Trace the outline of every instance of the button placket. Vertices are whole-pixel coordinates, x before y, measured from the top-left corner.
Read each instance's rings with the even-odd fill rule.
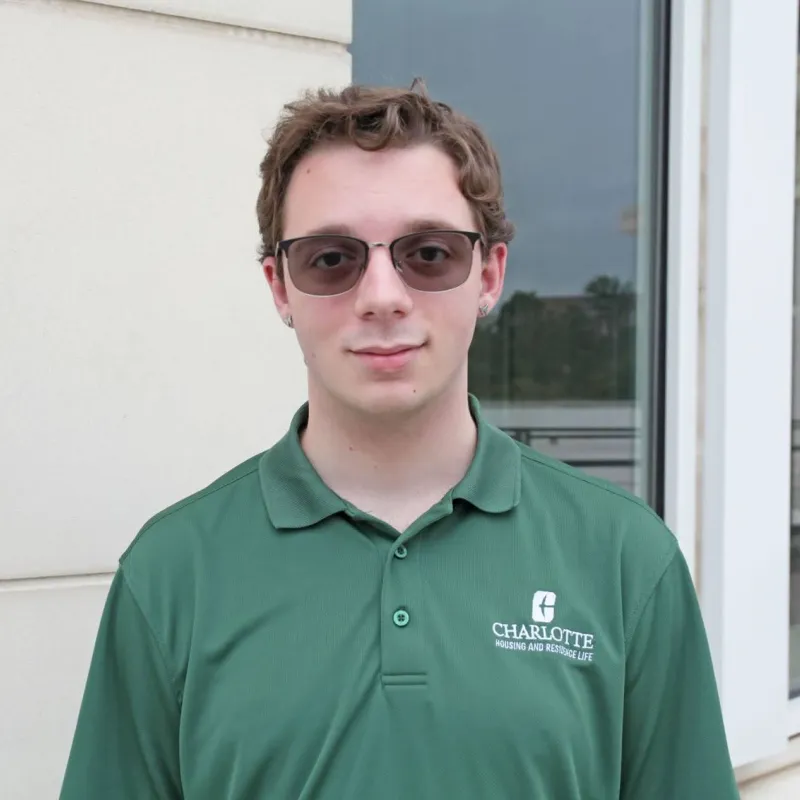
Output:
[[[382,670],[384,686],[399,682],[407,684],[410,677],[416,683],[424,683],[426,668],[423,643],[423,617],[419,552],[419,545],[413,541],[410,547],[401,541],[393,546],[384,565],[382,600]]]

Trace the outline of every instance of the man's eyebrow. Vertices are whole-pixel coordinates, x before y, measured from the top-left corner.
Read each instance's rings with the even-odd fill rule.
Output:
[[[406,227],[408,231],[412,233],[439,230],[461,230],[463,226],[459,225],[455,225],[450,221],[437,218],[422,218],[411,221]]]
[[[351,228],[345,224],[332,223],[319,226],[310,230],[304,234],[304,236],[327,235],[338,235],[355,236],[355,234]]]
[[[403,233],[398,235],[439,230],[461,230],[462,226],[454,225],[451,221],[435,218],[420,218],[409,221],[402,226]],[[329,223],[311,229],[302,235],[306,236],[327,235],[342,235],[360,238],[352,227],[343,223]]]
[[[428,231],[456,231],[461,230],[463,226],[455,225],[450,221],[443,219],[437,219],[433,217],[421,217],[423,218],[410,220],[403,225],[398,236],[404,236],[410,233],[424,233]],[[306,232],[302,236],[351,236],[357,239],[361,238],[354,229],[342,222],[332,222],[325,225],[320,225]]]

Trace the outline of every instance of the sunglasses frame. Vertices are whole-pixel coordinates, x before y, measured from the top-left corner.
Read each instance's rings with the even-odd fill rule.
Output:
[[[428,294],[433,294],[450,291],[465,283],[469,275],[469,271],[466,272],[463,280],[454,286],[438,290],[419,289],[408,284],[403,275],[402,266],[394,256],[394,249],[399,242],[412,237],[439,234],[457,234],[466,237],[470,243],[473,255],[476,243],[480,242],[485,250],[485,239],[481,232],[452,229],[431,229],[409,232],[389,242],[369,242],[354,236],[336,233],[324,234],[314,234],[296,237],[279,241],[276,246],[276,257],[283,255],[285,268],[291,273],[291,268],[288,250],[295,243],[299,241],[332,238],[342,239],[357,243],[364,249],[364,262],[353,285],[343,291],[330,294],[314,294],[306,292],[294,285],[302,294],[315,297],[332,297],[339,296],[353,290],[359,283],[369,263],[370,252],[375,248],[384,247],[388,249],[392,263],[401,280],[407,288]]]

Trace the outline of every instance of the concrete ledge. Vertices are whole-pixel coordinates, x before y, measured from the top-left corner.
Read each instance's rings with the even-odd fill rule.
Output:
[[[762,796],[760,792],[765,791],[773,782],[790,783],[794,785],[795,780],[800,789],[800,737],[795,737],[788,742],[786,748],[780,755],[773,758],[750,764],[736,769],[736,777],[741,789],[742,798],[755,800]],[[781,797],[789,797],[789,795],[776,795],[768,796]]]
[[[293,0],[289,2],[266,2],[262,0],[78,0],[83,2],[180,17],[330,41],[348,45],[352,37],[352,0]]]

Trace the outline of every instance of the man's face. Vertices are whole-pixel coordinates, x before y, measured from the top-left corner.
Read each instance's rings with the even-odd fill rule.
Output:
[[[467,388],[467,356],[481,304],[493,307],[501,294],[507,249],[503,244],[495,246],[484,261],[480,244],[473,247],[470,273],[463,284],[443,292],[424,292],[407,286],[394,266],[387,248],[372,248],[366,269],[353,289],[331,297],[303,294],[294,284],[285,260],[283,280],[277,278],[274,258],[266,259],[263,266],[281,317],[291,316],[309,373],[309,396],[367,414],[411,412],[449,394],[455,397]],[[330,229],[370,242],[389,242],[432,222],[441,230],[476,231],[476,220],[457,184],[455,166],[448,156],[431,144],[368,153],[350,144],[320,146],[296,165],[285,199],[283,239],[291,239]]]

